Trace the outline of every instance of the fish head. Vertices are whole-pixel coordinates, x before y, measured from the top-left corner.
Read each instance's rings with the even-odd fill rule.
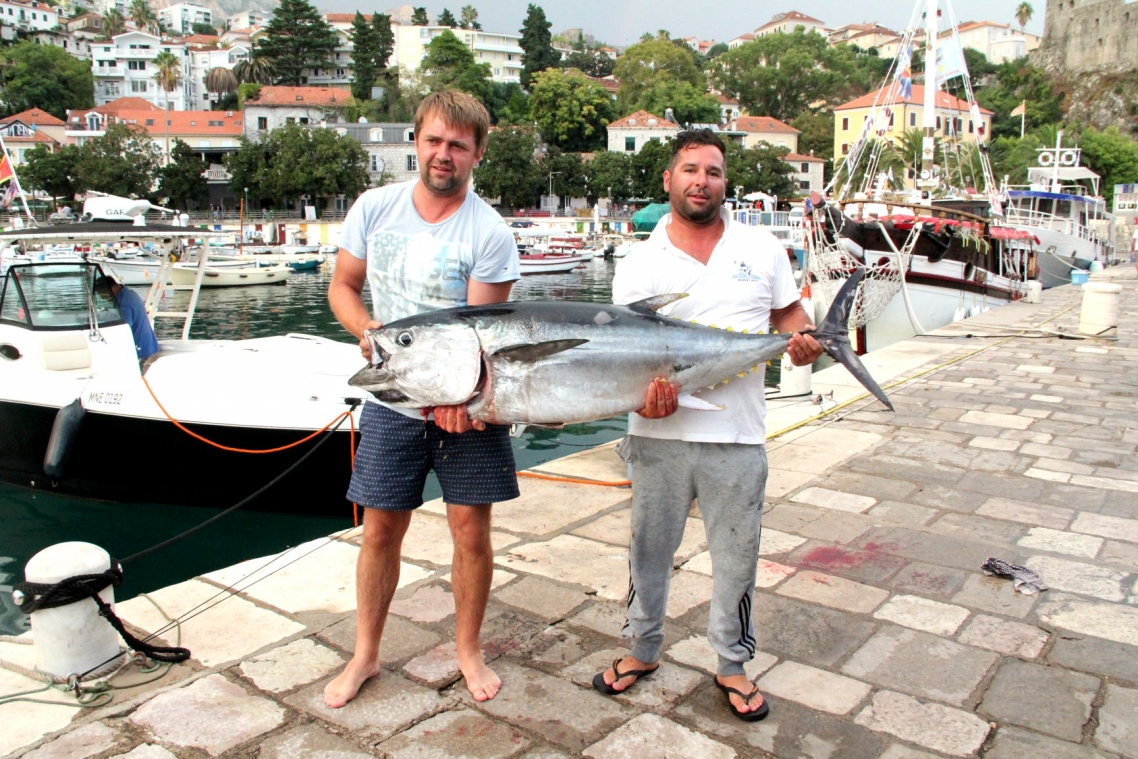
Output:
[[[482,375],[482,350],[476,330],[467,324],[456,322],[427,324],[391,324],[381,328],[366,331],[364,336],[371,348],[371,360],[368,366],[358,372],[349,380],[349,384],[370,392],[379,400],[392,405],[415,408],[464,404],[476,394]]]

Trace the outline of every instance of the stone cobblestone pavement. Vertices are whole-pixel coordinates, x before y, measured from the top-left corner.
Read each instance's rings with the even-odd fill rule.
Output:
[[[486,654],[504,682],[498,698],[475,704],[464,688],[457,668],[446,530],[440,503],[419,510],[408,534],[402,580],[383,647],[383,673],[342,710],[324,708],[320,689],[353,651],[353,578],[359,531],[223,570],[117,605],[122,618],[139,630],[153,630],[232,583],[240,594],[182,624],[181,640],[196,656],[157,682],[121,691],[112,705],[96,709],[17,703],[0,705],[0,752],[32,759],[55,757],[262,757],[524,758],[731,757],[918,759],[981,756],[993,759],[1138,757],[1138,291],[1132,266],[1097,275],[1123,284],[1117,340],[1068,339],[1077,329],[1081,292],[1072,286],[1046,291],[1041,304],[1014,304],[870,355],[865,362],[888,389],[897,413],[862,399],[800,426],[820,409],[809,402],[771,409],[771,467],[754,612],[758,653],[747,669],[772,704],[769,719],[748,725],[732,717],[711,681],[716,659],[705,637],[712,570],[696,507],[676,559],[661,668],[626,695],[605,698],[588,685],[593,675],[626,649],[620,635],[627,582],[629,490],[523,478],[523,497],[495,510],[496,575],[484,630]],[[609,445],[546,464],[542,473],[620,481],[626,472]],[[984,576],[979,566],[992,556],[1039,571],[1051,589],[1038,595],[1017,594],[1008,580]],[[836,402],[861,395],[837,368],[815,374],[814,390],[835,389]],[[31,681],[0,670],[0,692],[24,689]],[[0,644],[0,658],[28,657],[29,648]]]

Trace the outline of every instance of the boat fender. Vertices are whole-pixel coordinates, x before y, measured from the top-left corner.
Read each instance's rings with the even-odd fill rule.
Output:
[[[46,475],[54,480],[60,480],[64,476],[66,465],[71,455],[86,412],[82,405],[79,398],[59,410],[55,418],[45,454],[43,467]]]
[[[951,245],[952,239],[952,229],[947,227],[943,230],[939,232],[933,232],[929,230],[930,224],[926,224],[924,232],[927,238],[937,249],[929,252],[927,259],[930,263],[936,263],[943,259],[947,254]]]
[[[0,344],[0,357],[13,361],[20,359],[22,355],[18,348],[14,345],[7,343]]]
[[[864,260],[864,248],[856,242],[846,237],[839,237],[839,245],[847,252],[858,260]]]

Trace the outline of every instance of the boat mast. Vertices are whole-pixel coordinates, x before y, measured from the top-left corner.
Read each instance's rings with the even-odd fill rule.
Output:
[[[1060,158],[1062,150],[1062,140],[1063,130],[1057,130],[1056,145],[1053,162],[1052,160],[1053,171],[1050,190],[1053,194],[1061,192],[1059,175],[1061,162]]]
[[[935,130],[937,85],[936,56],[938,28],[938,0],[928,0],[925,13],[926,39],[924,63],[924,92],[922,122],[924,133],[922,144],[922,163],[920,175],[917,181],[917,187],[921,189],[920,204],[931,205],[932,194],[931,190],[937,186],[938,182],[935,176]]]
[[[21,199],[25,212],[31,223],[31,226],[36,227],[38,223],[31,211],[28,205],[25,194],[20,184],[13,159],[9,155],[5,144],[3,140],[3,134],[0,132],[0,149],[4,158],[8,160],[10,169],[12,173],[12,181]]]

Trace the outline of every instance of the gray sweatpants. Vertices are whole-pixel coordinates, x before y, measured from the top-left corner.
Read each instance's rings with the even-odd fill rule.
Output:
[[[713,593],[711,598],[708,638],[718,657],[718,675],[744,674],[743,664],[753,658],[755,649],[751,609],[756,576],[764,492],[768,472],[765,445],[699,443],[629,436],[620,449],[630,466],[633,491],[627,633],[633,637],[632,655],[643,662],[657,661],[664,636],[664,623],[673,559],[680,544],[693,499],[698,498],[713,567]]]

